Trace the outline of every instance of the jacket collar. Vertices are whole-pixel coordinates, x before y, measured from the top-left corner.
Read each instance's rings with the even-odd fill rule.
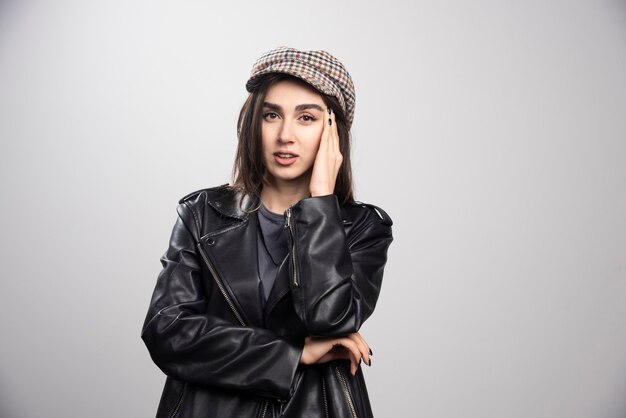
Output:
[[[225,188],[223,193],[211,196],[207,199],[208,204],[218,212],[225,216],[242,220],[246,220],[255,209],[257,209],[260,204],[260,197],[256,195],[252,197],[239,190],[234,190],[229,188]]]
[[[249,218],[251,212],[258,210],[261,202],[259,195],[250,196],[242,191],[227,187],[221,189],[222,193],[217,194],[207,197],[207,203],[218,212],[225,216],[241,220],[245,220]],[[342,216],[345,217],[343,208],[341,208]],[[344,223],[348,222],[344,218]]]

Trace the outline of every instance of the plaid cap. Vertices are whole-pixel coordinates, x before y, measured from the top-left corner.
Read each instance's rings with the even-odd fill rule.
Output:
[[[346,116],[348,127],[350,127],[354,118],[355,98],[355,91],[351,76],[342,64],[333,56],[324,50],[312,51],[302,51],[292,48],[281,46],[262,55],[253,66],[250,77],[246,84],[247,91],[252,92],[259,86],[263,75],[270,73],[286,73],[300,78],[321,92],[337,98]]]

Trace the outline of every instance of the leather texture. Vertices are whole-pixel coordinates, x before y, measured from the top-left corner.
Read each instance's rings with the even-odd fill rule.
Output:
[[[388,248],[392,241],[392,219],[380,207],[355,201],[340,207],[336,195],[304,198],[292,206],[285,218],[290,234],[290,254],[281,265],[266,304],[260,295],[257,254],[258,213],[252,210],[260,203],[224,185],[194,192],[180,200],[168,248],[161,260],[163,268],[158,277],[141,335],[154,362],[167,376],[156,417],[354,417],[371,417],[372,413],[361,368],[355,376],[350,375],[348,361],[340,360],[313,366],[299,365],[305,336],[338,336],[356,332],[372,313],[379,295]]]

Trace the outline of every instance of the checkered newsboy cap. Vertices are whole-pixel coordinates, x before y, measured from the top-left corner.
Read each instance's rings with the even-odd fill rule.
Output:
[[[319,91],[323,93],[337,98],[344,112],[349,128],[354,118],[355,98],[355,90],[351,76],[339,60],[324,50],[310,51],[302,51],[292,48],[281,46],[264,54],[254,63],[250,77],[246,84],[247,91],[252,92],[259,86],[264,75],[270,73],[285,73],[298,77],[311,85]]]

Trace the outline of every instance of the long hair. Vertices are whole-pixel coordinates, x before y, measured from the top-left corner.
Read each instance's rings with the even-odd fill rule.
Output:
[[[257,88],[247,98],[239,114],[237,129],[238,144],[236,156],[232,172],[233,183],[231,187],[242,192],[252,198],[260,197],[266,169],[263,161],[262,148],[262,136],[263,106],[266,95],[271,86],[280,81],[287,80],[304,81],[291,75],[280,73],[270,73],[263,78]],[[345,115],[338,101],[335,97],[324,94],[318,91],[326,105],[334,111],[339,138],[339,149],[342,156],[342,162],[336,180],[334,192],[338,199],[341,206],[353,200],[353,190],[351,166],[350,131],[346,121]]]

